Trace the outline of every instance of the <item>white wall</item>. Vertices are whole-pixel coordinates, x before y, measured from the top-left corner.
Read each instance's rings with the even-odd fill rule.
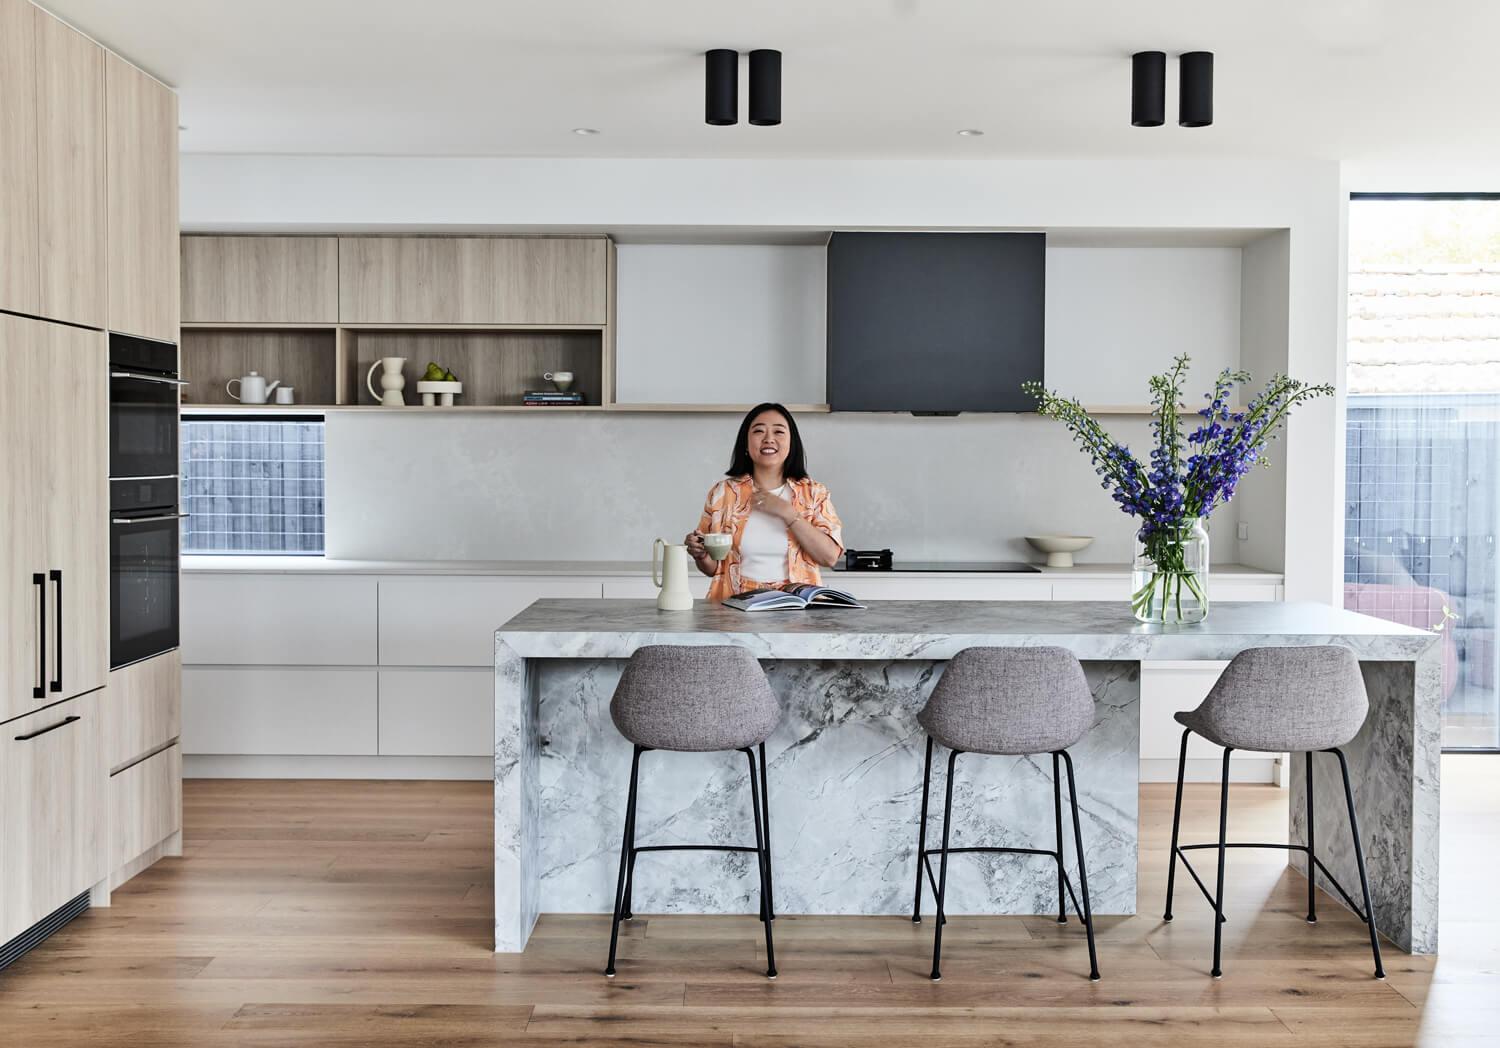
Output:
[[[769,400],[795,404],[826,403],[826,252],[822,246],[671,244],[624,244],[617,251],[618,322],[616,335],[617,401],[624,403],[754,403]]]
[[[182,165],[182,221],[185,229],[428,229],[714,227],[801,229],[856,228],[1075,228],[1175,230],[1205,227],[1288,231],[1287,361],[1291,373],[1311,381],[1340,381],[1342,187],[1336,162],[1225,158],[1018,158],[989,162],[954,160],[588,160],[188,155]],[[1300,414],[1277,453],[1285,462],[1286,593],[1292,598],[1335,600],[1339,576],[1336,406],[1326,401]],[[983,532],[1016,536],[1024,525],[992,503],[1021,504],[1037,496],[1026,484],[1041,476],[1062,517],[1089,499],[1103,499],[1083,461],[1067,454],[1049,423],[1018,419],[958,420],[961,425],[994,426],[1001,455],[986,458],[959,451],[968,475],[996,489],[961,516]],[[502,447],[531,447],[546,461],[556,447],[595,448],[617,420],[596,419],[568,430],[521,432],[515,426],[581,421],[493,418],[475,421],[474,452],[486,447],[498,471],[508,468]],[[665,444],[707,437],[706,420],[659,419],[663,430],[621,428]],[[892,476],[870,499],[920,498],[932,463],[919,460],[913,473]],[[363,433],[370,446],[400,464],[409,422]],[[487,492],[454,494],[449,509],[486,507]],[[376,529],[383,499],[369,506],[358,500],[355,515]],[[391,484],[409,489],[422,478],[387,469]],[[585,489],[600,477],[593,471],[572,481]],[[330,494],[343,490],[330,460]],[[702,486],[701,467],[691,471],[693,487]],[[362,490],[381,490],[365,476]],[[663,454],[658,442],[641,454]]]
[[[678,539],[696,525],[706,492],[726,468],[740,418],[728,415],[438,416],[330,413],[327,425],[327,554],[360,559],[648,559],[653,538]],[[1024,534],[1079,533],[1097,537],[1083,560],[1120,562],[1132,555],[1132,521],[1115,507],[1062,427],[1032,417],[1013,415],[922,418],[900,415],[840,414],[799,417],[813,476],[827,484],[846,527],[846,545],[893,548],[910,559],[1031,559]],[[1147,438],[1145,419],[1115,419],[1117,432],[1138,446]],[[1234,533],[1227,517],[1214,525],[1215,540]]]

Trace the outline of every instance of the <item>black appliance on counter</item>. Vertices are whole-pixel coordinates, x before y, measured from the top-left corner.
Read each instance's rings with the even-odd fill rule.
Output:
[[[897,561],[890,549],[872,550],[860,550],[850,549],[845,552],[844,560],[833,570],[849,572],[947,572],[970,573],[1038,573],[1040,569],[1033,565],[1021,562],[927,561]]]
[[[112,670],[172,649],[179,645],[179,572],[181,528],[178,425],[180,380],[176,345],[112,333],[109,342],[110,414],[110,663]]]

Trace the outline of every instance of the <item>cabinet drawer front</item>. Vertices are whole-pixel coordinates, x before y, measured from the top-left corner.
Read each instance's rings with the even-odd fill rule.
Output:
[[[494,673],[486,669],[381,669],[379,689],[379,752],[383,755],[436,756],[489,756],[493,754]]]
[[[346,237],[339,240],[340,319],[341,323],[602,325],[606,322],[607,244],[603,238],[487,237]]]
[[[331,237],[184,236],[181,242],[182,288],[182,318],[183,322],[240,323],[336,323],[338,319],[338,239]]]
[[[98,692],[70,700],[0,725],[0,884],[0,942],[9,939],[70,899],[105,878],[106,847],[103,828],[104,778],[100,749]]]
[[[291,575],[218,575],[184,572],[182,579],[181,649],[184,665],[373,665],[376,660],[376,580],[372,577],[311,577]]]
[[[1051,598],[1051,584],[1038,578],[903,578],[895,575],[874,577],[864,574],[846,575],[829,573],[824,576],[824,582],[838,589],[846,589],[861,600],[937,600],[1024,601],[1047,600]]]
[[[181,651],[172,651],[110,672],[108,687],[103,696],[104,718],[104,767],[115,769],[178,738],[181,732]]]
[[[274,668],[248,667],[219,668],[185,667],[183,674],[183,716],[182,749],[185,754],[374,755],[377,751],[377,685],[375,669]]]
[[[649,577],[619,577],[603,580],[601,590],[604,597],[614,599],[655,599],[660,591]],[[705,600],[711,583],[711,578],[702,575],[690,566],[689,589],[696,600]]]
[[[1128,605],[1130,591],[1128,578],[1123,577],[1116,581],[1106,580],[1069,580],[1054,582],[1052,588],[1052,599],[1059,601],[1117,601],[1123,606]]]
[[[182,827],[181,787],[182,771],[180,746],[174,745],[110,777],[108,785],[110,834],[109,870],[117,870]]]
[[[387,577],[379,580],[380,665],[493,667],[494,657],[494,632],[538,598],[599,598],[602,589],[599,579],[467,577],[428,576],[424,577]]]

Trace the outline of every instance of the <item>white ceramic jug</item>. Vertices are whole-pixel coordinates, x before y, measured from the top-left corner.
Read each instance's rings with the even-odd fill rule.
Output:
[[[673,611],[692,610],[694,602],[688,583],[688,559],[686,546],[682,544],[672,544],[657,538],[653,548],[653,583],[661,588],[656,601],[659,610]]]
[[[229,380],[226,384],[226,393],[235,400],[247,404],[264,404],[268,402],[268,397],[280,384],[279,380],[268,383],[263,376],[252,370],[247,376]],[[230,387],[238,383],[241,391],[237,394]]]
[[[402,370],[407,358],[395,357],[384,357],[375,361],[367,372],[367,387],[372,395],[382,406],[391,407],[405,406],[402,391],[406,385]],[[381,392],[376,391],[373,384],[373,377],[377,368],[383,368],[380,382]]]

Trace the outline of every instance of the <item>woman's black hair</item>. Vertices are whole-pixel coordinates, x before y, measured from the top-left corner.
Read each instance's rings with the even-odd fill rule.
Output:
[[[754,467],[748,448],[748,436],[753,420],[759,415],[768,411],[775,411],[785,419],[788,428],[790,448],[783,465],[783,480],[801,480],[807,478],[804,447],[797,425],[788,409],[779,403],[766,402],[757,405],[746,414],[740,426],[731,455],[731,461],[725,476],[736,477],[752,475]]]

